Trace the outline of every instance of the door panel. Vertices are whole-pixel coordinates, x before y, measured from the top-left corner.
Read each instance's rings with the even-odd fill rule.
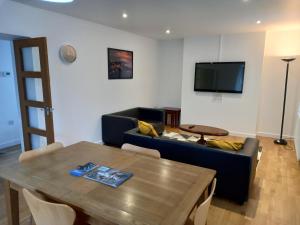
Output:
[[[28,72],[41,72],[41,68],[39,51],[39,47],[24,47],[21,49],[23,66],[23,71]]]
[[[41,147],[42,146],[46,146],[47,144],[47,138],[39,135],[31,134],[30,136],[31,146],[32,144],[32,149],[36,149]]]
[[[17,40],[14,41],[14,46],[16,62],[16,67],[18,78],[19,95],[20,101],[20,106],[22,117],[22,121],[24,140],[24,145],[26,151],[44,146],[45,145],[50,144],[54,142],[54,134],[53,123],[52,106],[50,84],[47,50],[47,45],[46,38],[37,38]]]
[[[42,79],[40,78],[24,78],[25,82],[25,94],[26,100],[33,101],[37,101],[42,102],[44,101],[43,94]]]
[[[29,127],[34,128],[40,129],[42,130],[46,130],[46,122],[45,113],[43,108],[31,107],[27,107],[28,115],[28,122]]]

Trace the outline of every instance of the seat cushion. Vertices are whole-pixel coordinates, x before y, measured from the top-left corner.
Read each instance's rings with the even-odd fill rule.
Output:
[[[240,142],[235,142],[223,140],[207,140],[207,146],[210,147],[219,148],[225,150],[238,151],[242,149],[244,143]]]
[[[148,123],[144,121],[138,121],[138,128],[140,133],[146,135],[153,137],[158,137],[158,135],[155,129],[152,124]]]
[[[165,125],[163,123],[155,121],[144,121],[151,124],[154,128],[158,134],[158,135],[162,135],[162,134],[164,131]]]

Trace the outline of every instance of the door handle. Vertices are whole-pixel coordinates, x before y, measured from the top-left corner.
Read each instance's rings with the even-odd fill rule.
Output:
[[[50,107],[44,107],[45,112],[46,116],[49,116],[51,112],[52,113],[54,110],[54,108]]]

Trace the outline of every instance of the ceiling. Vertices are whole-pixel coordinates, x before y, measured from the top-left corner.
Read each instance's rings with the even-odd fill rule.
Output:
[[[264,31],[268,29],[286,29],[300,27],[300,0],[76,0],[72,3],[64,4],[51,3],[38,0],[13,0],[25,4],[87,20],[119,29],[124,30],[148,37],[162,39],[169,39],[180,38],[205,34],[213,34]],[[121,17],[125,11],[128,15],[127,20]],[[172,33],[168,35],[165,33],[166,29],[170,29]],[[261,20],[262,24],[256,24],[256,20]]]

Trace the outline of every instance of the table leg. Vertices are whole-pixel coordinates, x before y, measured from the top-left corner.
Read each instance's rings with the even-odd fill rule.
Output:
[[[200,141],[199,139],[197,143],[204,145],[206,144],[206,142],[204,138],[204,136],[202,133],[201,136]]]
[[[4,191],[6,203],[7,220],[7,224],[10,225],[19,225],[19,200],[18,191],[15,190],[10,187],[10,182],[6,180],[4,182]]]

